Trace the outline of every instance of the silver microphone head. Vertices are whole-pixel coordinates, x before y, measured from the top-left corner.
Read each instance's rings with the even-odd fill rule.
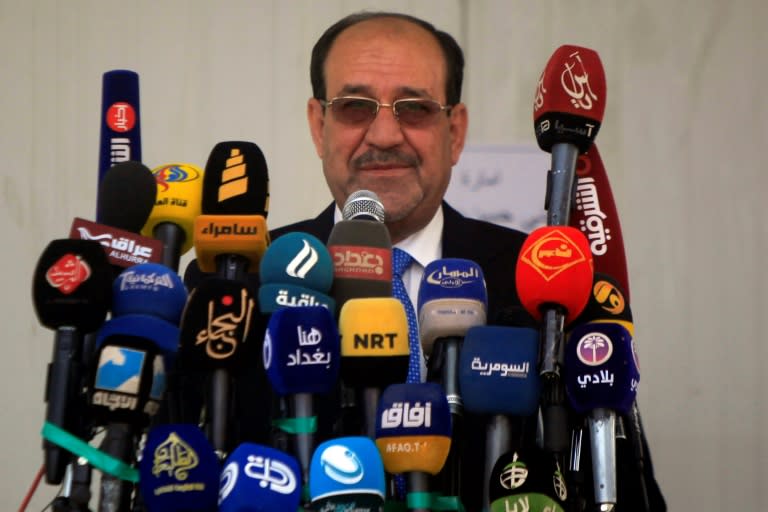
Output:
[[[349,195],[342,209],[342,216],[343,220],[361,219],[378,221],[383,223],[385,218],[385,213],[383,205],[375,193],[368,190],[358,190]]]

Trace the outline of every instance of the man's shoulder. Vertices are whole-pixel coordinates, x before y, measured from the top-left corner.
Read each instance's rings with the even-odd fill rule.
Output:
[[[528,235],[519,230],[503,226],[479,219],[464,216],[446,204],[444,204],[444,243],[449,251],[454,252],[450,249],[457,249],[461,252],[481,252],[489,256],[498,253],[507,253],[511,252],[515,254],[519,251]]]
[[[302,220],[270,230],[270,239],[274,240],[287,233],[296,232],[303,232],[308,233],[318,238],[324,243],[326,243],[333,226],[333,203],[315,218]]]

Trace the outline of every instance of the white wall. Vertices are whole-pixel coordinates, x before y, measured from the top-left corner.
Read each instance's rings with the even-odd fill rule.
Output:
[[[642,368],[640,402],[659,480],[671,510],[767,510],[768,500],[763,488],[768,479],[768,388],[761,373],[768,354],[761,324],[768,312],[766,262],[768,226],[763,197],[768,186],[762,155],[768,136],[765,98],[768,7],[762,0],[617,2],[612,0],[358,1],[108,1],[0,0],[0,209],[3,351],[0,363],[2,394],[0,509],[16,509],[43,459],[39,432],[43,418],[44,368],[51,355],[53,333],[37,325],[30,297],[31,275],[38,256],[50,239],[66,237],[73,216],[94,217],[101,76],[107,70],[126,67],[140,73],[144,162],[151,166],[181,160],[203,165],[214,143],[225,140],[253,140],[264,150],[270,169],[272,200],[269,222],[273,227],[316,214],[330,199],[305,124],[305,103],[310,94],[308,71],[310,48],[323,29],[345,14],[374,4],[423,16],[456,35],[468,55],[465,100],[470,110],[470,142],[480,144],[534,144],[530,106],[537,78],[553,49],[566,42],[591,47],[600,53],[609,80],[606,119],[597,140],[616,197],[630,265],[631,292]],[[43,484],[29,510],[40,510],[57,490]]]

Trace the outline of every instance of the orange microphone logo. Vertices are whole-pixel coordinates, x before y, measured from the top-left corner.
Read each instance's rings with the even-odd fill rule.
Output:
[[[555,229],[532,243],[521,256],[521,261],[529,266],[534,270],[546,281],[550,281],[565,271],[588,260],[581,247],[563,230]]]

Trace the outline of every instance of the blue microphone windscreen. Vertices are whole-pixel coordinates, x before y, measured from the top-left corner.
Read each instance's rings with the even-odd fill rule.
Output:
[[[180,318],[187,299],[187,292],[182,280],[175,272],[168,267],[157,263],[144,263],[127,268],[116,278],[113,284],[113,295],[112,316],[116,317],[131,314],[143,314],[155,316],[177,325],[179,324]]]
[[[187,424],[166,424],[155,426],[149,431],[139,466],[139,486],[147,512],[206,512],[215,511],[217,505],[220,467],[218,459],[212,447],[198,426]]]
[[[371,439],[366,437],[344,437],[326,441],[317,447],[312,458],[309,475],[309,491],[313,509],[340,510],[378,510],[383,503],[385,495],[385,478],[383,462],[377,447]]]
[[[280,511],[293,512],[297,510],[301,499],[302,485],[301,471],[298,462],[294,457],[273,448],[252,443],[242,443],[227,458],[220,478],[219,497],[219,512],[267,512]]]
[[[640,376],[633,341],[627,329],[620,324],[608,323],[587,323],[575,327],[570,334],[565,353],[565,369],[564,373],[567,395],[572,406],[578,413],[586,413],[597,408],[611,409],[623,414],[627,413],[635,399]]]
[[[479,326],[469,329],[465,337],[459,360],[459,384],[465,407],[470,412],[481,414],[500,414],[516,416],[530,416],[536,412],[540,395],[540,382],[537,369],[539,333],[536,329],[517,327]]]
[[[175,325],[159,318],[142,314],[132,314],[112,318],[103,324],[98,332],[96,340],[97,347],[101,346],[109,336],[131,336],[145,339],[154,343],[165,356],[172,355],[178,351],[179,337],[179,328]]]
[[[418,295],[418,309],[422,309],[425,303],[440,299],[467,299],[477,301],[487,307],[487,293],[482,269],[478,264],[470,260],[455,258],[444,258],[429,263],[425,268]]]
[[[301,393],[326,393],[331,391],[337,383],[340,363],[340,343],[338,330],[333,316],[326,308],[314,306],[281,309],[272,314],[268,324],[263,346],[263,360],[267,375],[275,392],[281,395]]]
[[[327,294],[331,288],[333,277],[333,263],[329,252],[325,245],[316,237],[307,233],[299,232],[292,232],[275,239],[266,250],[260,263],[260,279],[262,284],[271,283],[292,284]]]
[[[328,295],[312,289],[292,284],[274,283],[267,283],[260,286],[258,294],[258,300],[261,313],[267,314],[275,312],[279,309],[287,307],[308,306],[321,306],[326,308],[333,314],[335,314],[335,300]]]
[[[394,384],[389,386],[383,391],[378,405],[376,427],[376,438],[407,436],[451,436],[451,416],[444,390],[438,383],[421,383],[419,384]]]

